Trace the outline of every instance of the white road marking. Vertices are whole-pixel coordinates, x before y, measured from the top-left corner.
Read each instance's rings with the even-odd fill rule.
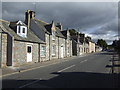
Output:
[[[57,72],[61,72],[66,70],[75,66],[76,65],[72,65],[59,71]]]
[[[48,66],[60,63],[65,62],[70,60],[65,60],[61,62],[58,62],[46,65],[37,67],[29,68],[31,69],[20,70],[20,72],[16,72],[10,73],[4,75],[0,75],[0,79],[2,77],[4,77],[12,75],[17,74],[21,72],[24,72],[34,70],[39,68]],[[84,56],[86,56],[85,54]]]
[[[87,59],[80,62],[81,63],[88,61],[87,60]]]
[[[56,64],[61,63],[59,62],[55,63],[54,63],[46,65],[33,68],[24,70],[20,70],[20,72],[16,72],[3,75],[0,76],[0,77],[4,77],[12,75],[17,74],[21,72],[21,73],[24,72],[33,70],[38,69],[42,67],[44,67]],[[64,60],[64,62],[65,62],[65,61]]]
[[[30,85],[35,83],[43,79],[40,79],[29,83],[22,86],[18,87],[18,89],[23,88]],[[16,90],[17,90],[17,89],[16,88]]]

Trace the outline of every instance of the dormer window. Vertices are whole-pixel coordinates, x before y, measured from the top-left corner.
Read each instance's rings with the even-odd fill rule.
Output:
[[[16,24],[12,26],[15,26],[17,27],[15,30],[16,33],[20,36],[24,38],[28,37],[27,36],[27,27],[22,21],[18,21],[15,23],[13,21],[13,25],[14,24]],[[12,25],[12,22],[11,24]]]
[[[25,26],[18,25],[17,28],[17,34],[22,37],[27,37],[27,27]]]

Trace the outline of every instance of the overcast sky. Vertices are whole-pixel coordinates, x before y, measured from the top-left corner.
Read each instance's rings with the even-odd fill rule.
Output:
[[[57,24],[57,22],[61,22],[63,26],[63,29],[70,28],[74,28],[78,30],[79,28],[79,32],[81,32],[92,37],[93,41],[95,41],[98,39],[102,39],[106,40],[109,44],[114,40],[117,39],[118,33],[118,3],[116,2],[73,2],[36,2],[38,3],[30,2],[3,2],[2,5],[2,19],[10,21],[20,20],[24,21],[25,17],[25,13],[27,9],[35,10],[36,14],[36,18],[47,22],[50,23],[53,19]]]

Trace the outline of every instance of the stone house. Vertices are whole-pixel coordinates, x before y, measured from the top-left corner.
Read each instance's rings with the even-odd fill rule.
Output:
[[[102,51],[102,47],[98,46],[100,45],[95,44],[95,52],[99,52]]]
[[[73,35],[72,37],[71,35],[72,41],[72,51],[73,55],[77,55],[76,56],[83,54],[84,51],[83,48],[84,50],[83,46],[83,42],[80,41],[80,36],[78,35]]]
[[[82,44],[82,54],[88,53],[89,51],[89,44],[88,40],[85,36],[85,34],[81,33],[80,34],[80,39],[79,39]]]
[[[69,30],[67,29],[68,30],[61,31],[63,35],[64,35],[66,39],[65,40],[65,49],[66,47],[65,52],[65,56],[67,57],[71,57],[72,55],[72,41]]]
[[[2,31],[1,36],[1,50],[2,56],[1,67],[12,66],[18,66],[29,63],[39,62],[40,60],[40,47],[43,43],[44,44],[46,43],[41,40],[29,29],[28,28],[22,21],[10,22],[4,20],[0,20],[0,22],[3,24],[0,24],[0,30]]]
[[[55,59],[64,58],[65,56],[65,38],[61,32],[62,30],[62,25],[55,25],[55,22],[53,21],[50,23],[45,22],[41,20],[35,18],[35,12],[30,10],[27,10],[26,14],[25,12],[25,22],[28,26],[37,36],[39,38],[45,42],[47,43],[45,45],[41,46],[41,52],[39,53],[42,53],[40,57],[41,58],[41,62],[44,61]]]
[[[71,36],[73,41],[72,46],[73,55],[81,55],[89,52],[89,43],[86,37],[85,38],[85,34],[79,33],[80,34],[73,35]]]
[[[94,53],[95,51],[95,43],[93,41],[89,41],[89,53]]]
[[[87,36],[86,39],[89,44],[89,53],[91,53],[95,52],[95,44],[91,39],[91,37]]]

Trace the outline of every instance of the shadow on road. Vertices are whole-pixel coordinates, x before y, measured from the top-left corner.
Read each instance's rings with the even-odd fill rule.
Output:
[[[24,88],[116,88],[120,87],[118,85],[120,78],[119,79],[120,74],[110,74],[100,73],[84,72],[64,72],[60,73],[56,72],[50,73],[53,75],[57,75],[57,76],[52,78],[48,80],[41,80],[31,85],[29,85],[26,87]],[[26,85],[24,84],[27,83],[33,82],[39,79],[23,80],[16,80],[18,79],[14,80],[12,79],[10,80],[4,80],[3,83],[3,88],[8,88],[12,87],[13,89],[13,87],[18,88],[20,86]]]

